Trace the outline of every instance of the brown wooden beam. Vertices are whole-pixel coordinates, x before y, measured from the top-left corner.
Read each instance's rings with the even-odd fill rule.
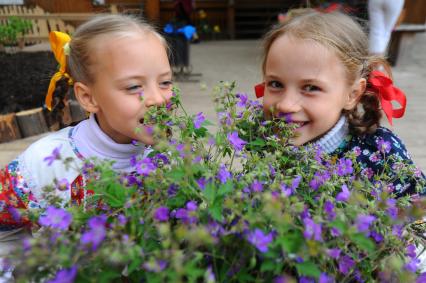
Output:
[[[144,13],[148,20],[154,22],[159,22],[160,18],[160,0],[148,0],[150,1],[145,1],[145,9]]]

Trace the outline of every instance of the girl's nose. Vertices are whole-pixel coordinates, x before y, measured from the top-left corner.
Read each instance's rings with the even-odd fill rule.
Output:
[[[290,91],[286,91],[286,92],[282,94],[278,101],[276,105],[276,110],[280,113],[295,113],[301,110],[301,106],[302,98],[300,95],[295,92]]]
[[[145,105],[146,107],[159,106],[166,104],[169,99],[167,95],[160,89],[157,87],[151,87],[153,88],[146,89],[144,92],[144,99]]]

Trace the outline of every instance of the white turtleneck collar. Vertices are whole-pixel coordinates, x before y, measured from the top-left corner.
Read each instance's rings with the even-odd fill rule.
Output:
[[[97,159],[111,160],[115,161],[112,168],[119,171],[129,172],[135,169],[130,165],[130,161],[133,156],[148,154],[150,150],[143,145],[123,144],[119,144],[114,141],[102,131],[97,122],[94,114],[91,114],[89,118],[77,124],[73,130],[72,137],[73,141],[78,152],[86,159],[94,157],[99,158]]]
[[[330,130],[322,137],[313,144],[316,146],[320,146],[320,147],[323,151],[327,153],[331,153],[335,151],[340,145],[343,142],[349,131],[348,125],[346,119],[346,117],[342,115],[334,127]]]

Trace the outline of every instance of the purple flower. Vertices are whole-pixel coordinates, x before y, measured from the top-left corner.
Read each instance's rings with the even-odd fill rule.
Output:
[[[409,244],[406,248],[406,255],[413,259],[416,258],[416,249],[415,245],[411,244]]]
[[[221,182],[222,183],[226,183],[227,180],[231,178],[231,173],[226,169],[225,165],[221,165],[217,175],[217,177]]]
[[[416,258],[412,259],[408,262],[408,263],[404,265],[404,268],[408,271],[414,273],[417,271],[418,267],[418,266],[420,263],[420,259],[414,259]]]
[[[338,259],[340,257],[341,251],[340,249],[336,248],[332,249],[328,249],[326,253],[327,253],[327,255],[334,259]]]
[[[186,205],[187,210],[192,211],[196,211],[198,208],[198,206],[196,202],[192,201],[188,201]]]
[[[315,280],[313,278],[302,276],[301,278],[300,276],[299,283],[315,283]]]
[[[228,140],[232,146],[233,146],[236,151],[241,151],[246,143],[245,141],[239,138],[237,130],[233,132],[228,134],[227,136]]]
[[[52,151],[51,155],[47,156],[42,160],[48,163],[47,165],[49,166],[53,165],[51,164],[56,160],[60,160],[61,158],[60,153],[61,147],[62,149],[62,144],[61,144]]]
[[[105,227],[107,218],[106,215],[101,215],[99,216],[95,216],[89,219],[88,223],[89,227],[88,231],[87,231],[82,235],[81,240],[80,240],[83,245],[91,245],[93,251],[95,251],[100,244],[104,239],[106,236],[106,229]]]
[[[392,226],[392,235],[397,236],[399,238],[403,237],[402,236],[403,229],[403,225],[399,224],[397,224]]]
[[[336,195],[336,201],[341,202],[345,202],[349,199],[350,195],[350,193],[346,184],[343,184],[342,187],[342,191]]]
[[[216,281],[216,279],[211,266],[208,266],[208,267],[205,273],[204,277],[205,281],[203,282],[210,283],[215,283]]]
[[[205,117],[202,112],[199,112],[195,117],[193,121],[194,123],[194,127],[195,129],[199,129],[204,121],[205,121]]]
[[[416,283],[422,283],[426,282],[426,272],[424,272],[420,274],[416,280]]]
[[[336,214],[334,210],[334,205],[331,201],[327,200],[324,204],[324,211],[327,215],[328,220],[334,220],[336,216]]]
[[[334,227],[333,226],[330,230],[330,232],[331,236],[335,237],[339,237],[341,234],[340,230]]]
[[[165,222],[169,220],[169,209],[166,207],[162,206],[158,208],[157,208],[155,212],[154,213],[154,219],[159,222]]]
[[[262,192],[263,190],[263,186],[261,182],[257,180],[254,180],[251,186],[251,190],[254,192]]]
[[[394,199],[388,199],[386,202],[387,206],[388,206],[387,210],[388,214],[389,215],[391,219],[396,220],[398,215],[398,208],[396,206],[396,200]]]
[[[225,125],[230,126],[232,124],[232,120],[231,115],[229,112],[218,112],[219,119],[222,125]]]
[[[291,188],[293,191],[298,188],[299,185],[302,179],[303,178],[299,175],[297,175],[292,181]]]
[[[375,243],[379,243],[383,241],[383,236],[379,233],[375,231],[371,231],[371,232],[370,236],[377,242]]]
[[[174,184],[171,184],[168,189],[167,192],[168,196],[171,197],[175,196],[176,194],[179,189],[178,185]]]
[[[39,223],[41,226],[48,227],[61,230],[67,230],[70,225],[72,221],[72,215],[68,212],[63,209],[54,207],[55,206],[49,206],[46,210],[45,214],[39,218]]]
[[[333,277],[328,275],[326,274],[328,273],[321,273],[319,279],[318,283],[334,283],[335,281]]]
[[[287,283],[289,282],[287,278],[283,276],[279,276],[273,279],[273,283]]]
[[[77,268],[78,267],[74,266],[69,269],[62,269],[57,272],[55,278],[51,280],[48,281],[48,283],[70,283],[74,282],[77,272]]]
[[[119,225],[124,226],[126,225],[127,221],[127,219],[125,215],[121,214],[120,213],[117,217]]]
[[[354,260],[350,257],[346,255],[340,259],[338,265],[339,263],[339,270],[342,274],[347,275],[352,268],[355,264]]]
[[[136,169],[137,173],[142,175],[144,176],[148,176],[149,174],[157,169],[157,167],[151,158],[146,157],[140,161],[138,161],[136,165]]]
[[[370,225],[377,219],[375,216],[371,215],[359,215],[356,220],[356,225],[359,232],[368,234],[369,232]]]
[[[321,224],[317,224],[310,218],[307,217],[303,219],[303,221],[305,229],[303,234],[305,238],[309,240],[313,238],[314,240],[318,241],[322,241],[322,233]]]
[[[196,181],[201,190],[204,190],[207,183],[207,181],[205,177],[202,177],[197,180]]]
[[[361,175],[365,176],[369,179],[370,179],[374,176],[374,172],[372,168],[368,167],[369,168],[365,168],[361,171]]]
[[[237,96],[235,97],[239,98],[239,102],[237,102],[237,106],[241,107],[245,107],[248,100],[248,96],[244,94],[239,93],[235,95]]]
[[[342,158],[340,160],[339,158],[339,163],[337,169],[337,174],[340,176],[344,176],[353,173],[352,161],[350,159]]]
[[[268,246],[273,240],[273,238],[272,233],[266,234],[264,234],[262,230],[261,230],[257,228],[252,232],[250,232],[247,236],[247,240],[261,252],[264,253],[268,251]]]
[[[325,171],[326,172],[317,172],[315,173],[313,178],[312,179],[309,183],[309,185],[313,190],[317,190],[320,187],[327,181],[329,180],[331,176],[329,172]]]
[[[154,260],[156,261],[152,261],[146,262],[143,264],[143,266],[147,271],[157,273],[163,271],[167,266],[167,262],[163,260]]]
[[[294,192],[292,189],[292,188],[287,187],[287,185],[285,184],[281,184],[280,186],[282,193],[285,197],[287,197],[291,196]]]
[[[379,151],[383,153],[389,153],[391,149],[391,143],[389,141],[385,141],[383,138],[379,138],[378,142],[377,143]]]
[[[164,164],[169,164],[170,162],[168,158],[165,154],[159,153],[157,154],[156,154],[154,158],[157,164],[157,166],[160,162]]]

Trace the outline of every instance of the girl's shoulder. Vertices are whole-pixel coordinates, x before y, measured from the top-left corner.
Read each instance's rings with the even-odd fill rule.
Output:
[[[408,152],[404,144],[400,138],[394,133],[390,129],[383,127],[378,127],[376,131],[372,133],[357,136],[355,135],[349,135],[346,141],[345,148],[345,152],[354,150],[368,156],[375,153],[380,153],[386,155],[395,155],[403,159],[412,159]]]
[[[17,171],[21,176],[33,193],[38,194],[42,188],[48,185],[52,185],[55,179],[58,180],[67,179],[70,183],[81,173],[76,169],[82,167],[82,161],[76,155],[72,144],[69,135],[73,128],[69,127],[50,134],[33,143],[20,155],[8,165],[10,171]]]

